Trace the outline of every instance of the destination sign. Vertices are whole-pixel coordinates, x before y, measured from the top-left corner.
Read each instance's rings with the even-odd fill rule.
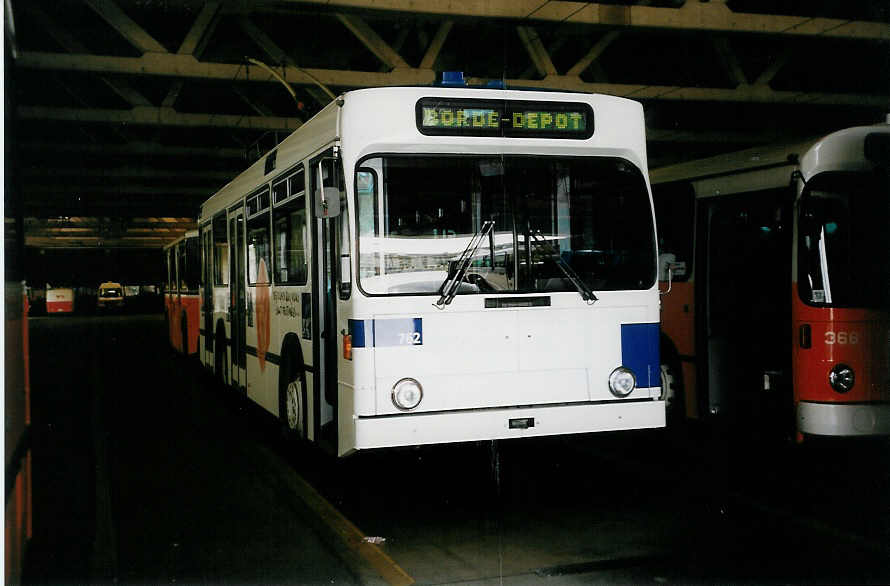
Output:
[[[434,135],[496,136],[555,138],[589,138],[593,133],[593,111],[588,105],[577,103],[512,101],[448,100],[432,98],[422,98],[417,105],[418,128],[423,134]]]

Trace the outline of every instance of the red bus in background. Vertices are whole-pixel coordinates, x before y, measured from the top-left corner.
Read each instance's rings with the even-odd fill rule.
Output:
[[[46,310],[47,315],[60,314],[71,314],[74,310],[74,292],[73,288],[57,287],[53,287],[47,283],[45,296]]]
[[[165,290],[165,313],[168,326],[169,340],[172,348],[185,355],[197,354],[198,346],[200,301],[199,288],[200,266],[198,232],[194,229],[165,247],[164,252],[167,278]]]
[[[772,435],[784,437],[890,435],[890,124],[843,129],[814,141],[779,147],[763,147],[651,171],[660,239],[659,277],[668,293],[662,296],[662,379],[670,395],[668,423],[717,416],[759,436]]]
[[[20,584],[23,568],[25,550],[33,534],[32,519],[32,479],[30,389],[29,380],[28,301],[24,291],[24,284],[7,279],[5,283],[5,342],[4,365],[5,398],[4,405],[6,426],[5,439],[6,502],[5,507],[5,584]]]

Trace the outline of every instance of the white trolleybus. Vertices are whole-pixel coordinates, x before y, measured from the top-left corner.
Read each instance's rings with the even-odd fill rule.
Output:
[[[661,427],[666,419],[659,370],[659,306],[654,218],[648,181],[643,112],[639,102],[598,95],[441,87],[364,89],[343,94],[202,205],[199,221],[203,266],[200,360],[221,379],[279,418],[293,436],[313,441],[344,455],[360,449]]]

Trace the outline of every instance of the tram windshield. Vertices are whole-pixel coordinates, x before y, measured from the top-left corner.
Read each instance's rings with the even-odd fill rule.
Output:
[[[561,264],[569,266],[591,290],[649,289],[655,281],[655,251],[652,212],[644,178],[638,168],[623,159],[598,157],[536,157],[522,156],[471,157],[429,156],[386,156],[364,160],[356,172],[360,286],[367,294],[436,294],[455,262],[489,219],[495,225],[476,249],[457,294],[504,292],[520,293],[578,291]]]
[[[799,253],[799,292],[803,301],[814,305],[885,308],[890,306],[890,194],[886,174],[870,173],[833,172],[819,174],[807,183],[800,208]]]

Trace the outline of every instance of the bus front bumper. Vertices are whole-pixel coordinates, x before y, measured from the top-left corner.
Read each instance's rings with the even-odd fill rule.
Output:
[[[890,435],[890,403],[843,404],[800,402],[797,411],[797,422],[799,431],[806,434],[830,436],[851,436]]]
[[[659,400],[640,400],[642,401],[546,405],[527,407],[514,407],[370,417],[359,417],[355,422],[356,449],[362,449],[544,436],[665,427],[665,403]]]

